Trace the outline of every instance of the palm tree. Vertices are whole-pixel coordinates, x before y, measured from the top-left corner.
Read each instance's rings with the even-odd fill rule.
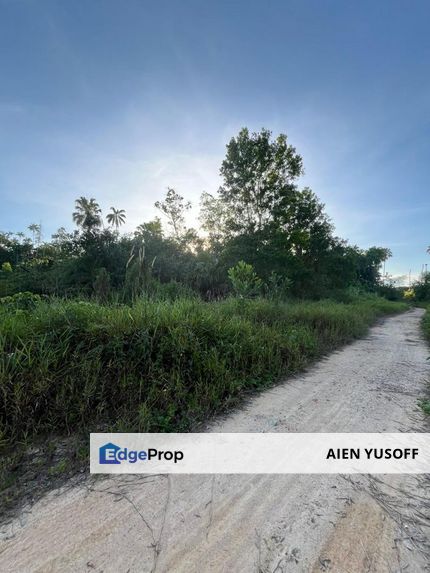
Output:
[[[94,198],[88,199],[85,197],[81,197],[75,201],[75,210],[73,213],[73,221],[85,231],[91,231],[101,226],[102,221],[101,216],[101,210],[99,205]]]
[[[119,226],[120,226],[125,223],[126,216],[125,214],[125,210],[121,209],[116,209],[112,206],[111,209],[112,213],[109,213],[106,217],[107,220],[109,224],[115,226],[116,230],[118,230]]]
[[[41,227],[41,225],[33,223],[29,225],[28,228],[32,233],[33,237],[33,243],[40,243]]]

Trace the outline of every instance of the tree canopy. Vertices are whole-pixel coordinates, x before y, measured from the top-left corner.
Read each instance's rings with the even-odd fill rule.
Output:
[[[227,271],[242,261],[244,265],[251,265],[262,284],[288,284],[291,296],[321,298],[351,286],[374,290],[380,285],[380,266],[391,254],[387,248],[377,247],[363,250],[334,235],[333,226],[320,200],[311,189],[298,186],[303,172],[303,159],[282,133],[274,138],[267,128],[252,134],[245,127],[227,143],[225,156],[220,169],[222,184],[216,193],[202,193],[199,218],[202,228],[198,231],[187,227],[186,214],[193,206],[174,189],[169,187],[164,199],[154,203],[162,217],[143,222],[131,233],[120,234],[119,229],[127,223],[125,210],[112,207],[105,218],[109,226],[104,228],[102,210],[95,198],[79,197],[71,217],[77,228],[71,232],[61,227],[49,241],[42,241],[40,225],[32,224],[27,228],[32,234],[0,232],[0,266],[8,262],[7,271],[0,271],[0,294],[9,294],[21,290],[57,295],[102,292],[104,297],[113,292],[136,292],[136,284],[140,284],[140,293],[157,284],[175,283],[207,297],[224,296],[231,287]],[[132,276],[140,278],[131,289],[127,287]]]

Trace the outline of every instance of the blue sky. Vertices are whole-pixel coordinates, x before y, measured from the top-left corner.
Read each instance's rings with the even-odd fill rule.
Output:
[[[0,0],[0,230],[20,231],[33,222],[42,222],[45,238],[61,226],[72,229],[73,200],[81,195],[95,197],[106,210],[111,206],[127,209],[127,231],[155,215],[153,203],[164,195],[169,184],[197,206],[201,191],[215,192],[220,182],[218,172],[228,139],[244,125],[254,130],[264,127],[285,133],[303,156],[306,172],[302,184],[311,186],[325,204],[339,235],[362,247],[375,245],[391,247],[394,256],[386,267],[393,274],[417,273],[430,258],[425,252],[430,242],[430,161],[430,3],[423,1],[350,1],[340,0],[218,1],[75,0]]]

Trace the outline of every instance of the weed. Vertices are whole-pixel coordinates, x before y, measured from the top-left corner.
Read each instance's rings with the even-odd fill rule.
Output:
[[[428,399],[423,399],[418,402],[419,405],[425,414],[430,415],[430,400]]]
[[[95,303],[54,300],[50,302],[40,301],[30,310],[20,313],[5,309],[0,312],[0,438],[4,446],[50,433],[70,435],[97,429],[120,431],[186,431],[209,416],[232,405],[248,390],[266,387],[283,375],[297,371],[319,355],[362,334],[378,316],[405,309],[406,305],[375,298],[349,304],[328,301],[285,304],[265,299],[228,299],[221,302],[205,303],[200,300],[187,298],[170,301],[137,300],[133,306],[105,306]]]

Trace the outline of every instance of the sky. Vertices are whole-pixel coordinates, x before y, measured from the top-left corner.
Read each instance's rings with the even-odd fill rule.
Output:
[[[430,5],[427,1],[263,0],[253,1],[135,0],[0,0],[0,230],[16,232],[41,221],[46,240],[60,226],[73,229],[71,214],[77,196],[95,197],[106,212],[112,206],[127,210],[126,232],[155,216],[154,202],[163,197],[169,185],[194,204],[193,217],[197,217],[201,191],[215,193],[221,182],[218,174],[227,142],[245,125],[253,131],[266,127],[276,134],[283,132],[304,158],[305,174],[299,185],[311,187],[324,203],[338,235],[363,248],[375,245],[391,248],[393,255],[386,268],[392,275],[417,275],[430,259],[425,250],[430,243],[430,35],[428,31]]]

